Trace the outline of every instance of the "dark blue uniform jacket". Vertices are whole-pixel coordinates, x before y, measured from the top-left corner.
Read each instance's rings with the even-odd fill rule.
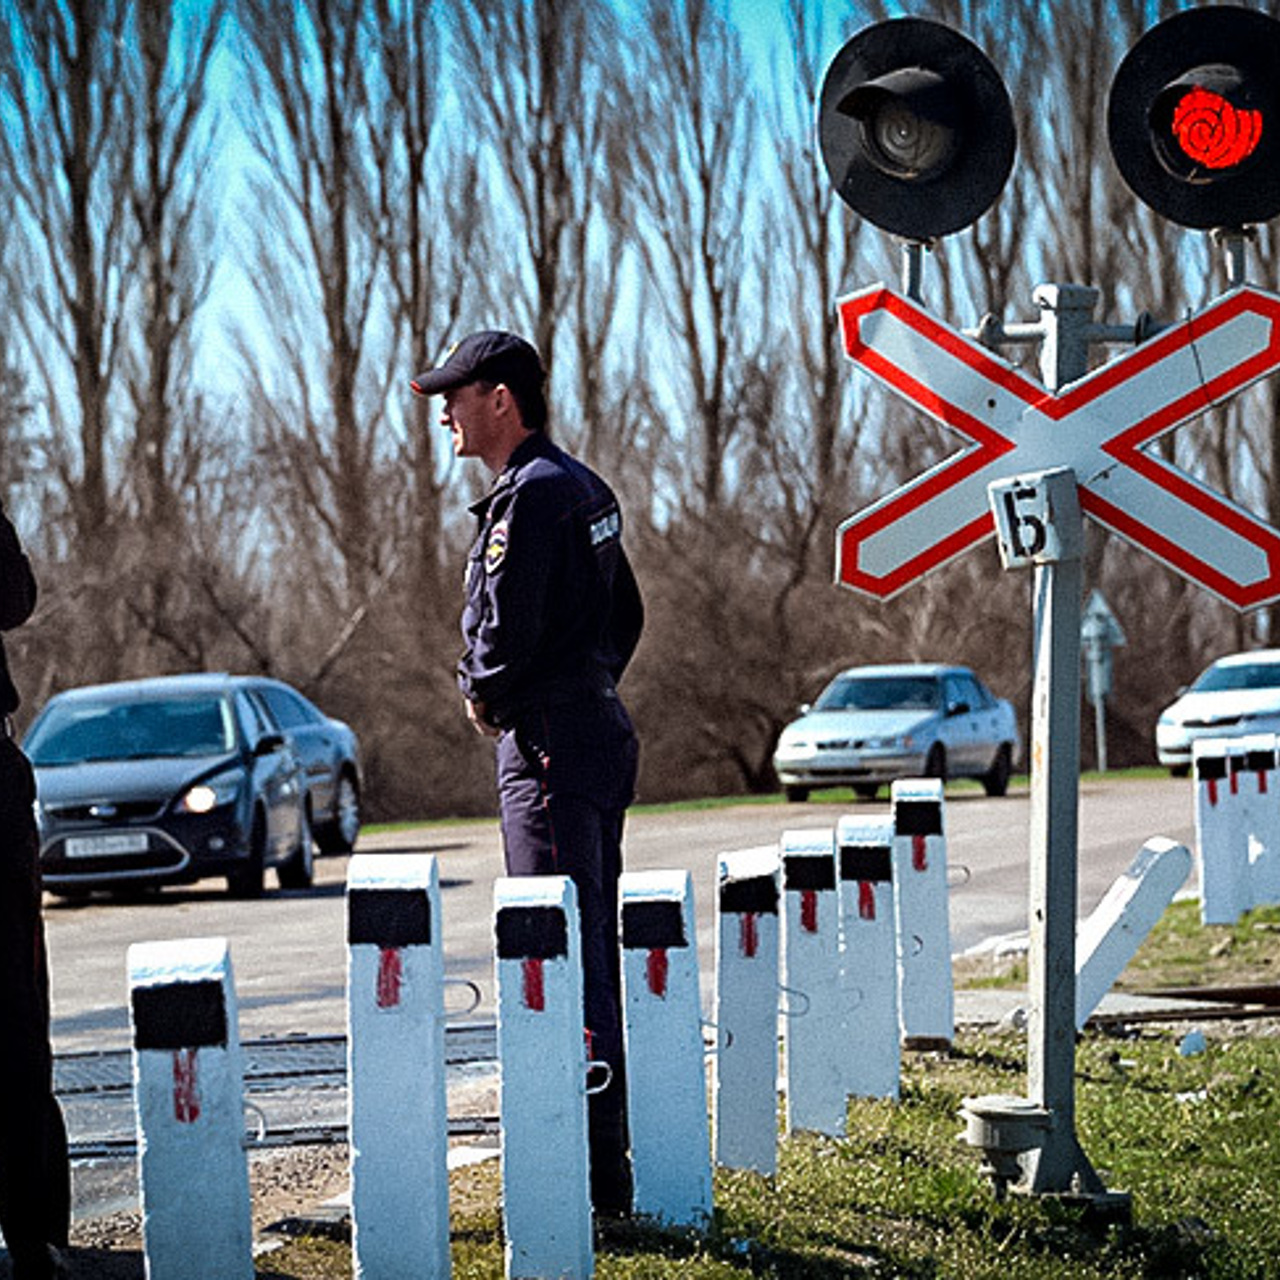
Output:
[[[616,497],[600,477],[537,432],[519,445],[483,500],[471,506],[480,528],[468,562],[462,629],[467,646],[457,669],[460,688],[467,698],[483,705],[488,721],[507,728],[519,712],[534,706],[574,700],[585,693],[610,691],[632,655],[643,625],[643,608],[636,583],[621,543],[621,516]]]

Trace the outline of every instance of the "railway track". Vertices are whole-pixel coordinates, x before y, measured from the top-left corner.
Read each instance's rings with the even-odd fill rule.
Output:
[[[346,1038],[343,1034],[250,1040],[241,1043],[247,1118],[246,1147],[250,1149],[346,1141]],[[67,1120],[71,1158],[80,1161],[132,1157],[136,1152],[131,1050],[123,1049],[58,1054],[54,1066],[55,1089]],[[496,1059],[496,1026],[492,1023],[466,1023],[445,1028],[446,1067],[451,1084],[492,1072]],[[449,1114],[451,1136],[497,1133],[498,1118],[490,1115]]]

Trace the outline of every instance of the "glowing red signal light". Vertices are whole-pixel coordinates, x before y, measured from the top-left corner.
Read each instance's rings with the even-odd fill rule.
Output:
[[[1210,169],[1221,170],[1237,165],[1249,157],[1260,144],[1263,125],[1262,111],[1238,108],[1224,97],[1207,89],[1194,88],[1181,97],[1173,111],[1171,126],[1180,148],[1189,159]]]

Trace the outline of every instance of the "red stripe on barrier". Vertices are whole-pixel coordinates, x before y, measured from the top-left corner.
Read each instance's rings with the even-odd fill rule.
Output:
[[[1210,777],[1207,781],[1209,805],[1212,807],[1216,806],[1218,798],[1217,789],[1217,780]]]
[[[545,1010],[545,996],[543,960],[530,958],[522,962],[523,1001],[526,1008],[540,1012]]]
[[[174,1050],[173,1061],[173,1100],[175,1121],[186,1124],[193,1123],[200,1117],[200,1111],[196,1064],[197,1058],[197,1048]]]
[[[669,964],[667,950],[663,948],[653,948],[648,951],[646,968],[648,986],[651,993],[660,998],[665,998],[667,987]]]
[[[918,872],[924,872],[928,870],[926,836],[918,834],[912,836],[912,868]]]
[[[873,882],[864,881],[859,883],[859,901],[858,905],[859,917],[864,920],[871,921],[876,920],[875,887]]]
[[[804,890],[801,894],[801,925],[804,931],[811,933],[818,933],[818,905],[817,892],[813,890]]]
[[[1259,770],[1257,774],[1259,794],[1267,794],[1268,787],[1267,776],[1267,772],[1263,770]]]
[[[756,957],[759,947],[758,913],[752,912],[745,912],[740,915],[739,945],[741,954],[747,958]]]
[[[1238,794],[1238,773],[1233,769],[1229,771],[1229,782],[1230,794],[1234,796]]]
[[[401,949],[385,947],[380,949],[379,962],[376,987],[376,1007],[385,1009],[398,1006],[400,1002],[403,978],[403,958]]]

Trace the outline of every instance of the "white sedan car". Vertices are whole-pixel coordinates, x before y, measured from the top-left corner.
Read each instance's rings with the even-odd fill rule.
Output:
[[[1201,737],[1231,737],[1263,733],[1280,733],[1280,648],[1232,654],[1213,662],[1159,717],[1155,732],[1158,761],[1178,776],[1186,775],[1192,763],[1192,740]]]
[[[968,668],[939,664],[898,664],[854,667],[841,672],[826,686],[812,707],[802,707],[802,716],[784,728],[774,755],[774,766],[789,801],[805,801],[813,788],[849,786],[862,798],[874,798],[881,786],[896,779],[922,776],[942,779],[968,777],[979,779],[990,796],[1004,795],[1021,746],[1015,714],[1010,702],[993,696]]]

